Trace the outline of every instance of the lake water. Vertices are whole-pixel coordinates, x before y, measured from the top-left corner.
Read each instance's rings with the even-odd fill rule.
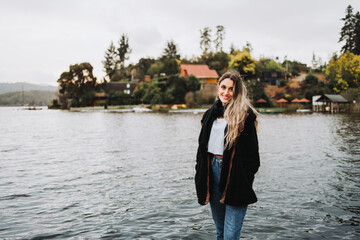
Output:
[[[215,230],[209,207],[198,205],[194,185],[194,169],[201,114],[114,113],[100,112],[77,113],[57,110],[27,111],[16,108],[0,108],[0,239],[215,239]],[[242,239],[360,239],[360,115],[297,114],[293,115],[260,115],[259,139],[261,166],[253,184],[259,201],[249,207],[242,231]]]

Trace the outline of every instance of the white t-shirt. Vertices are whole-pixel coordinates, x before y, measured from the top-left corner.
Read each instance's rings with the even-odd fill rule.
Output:
[[[227,124],[225,119],[223,118],[217,118],[213,123],[211,130],[210,137],[208,143],[208,152],[209,152],[215,155],[223,155],[224,147],[224,137],[226,125]]]

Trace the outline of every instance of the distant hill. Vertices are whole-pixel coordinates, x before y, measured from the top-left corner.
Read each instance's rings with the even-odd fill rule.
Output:
[[[24,82],[25,83],[19,82],[15,83],[0,83],[0,94],[6,93],[9,92],[14,92],[29,91],[34,90],[49,91],[53,91],[53,92],[57,91],[58,87],[46,85],[40,85],[28,83]]]
[[[56,93],[55,91],[47,91],[31,90],[33,91],[15,92],[11,92],[0,94],[0,106],[20,106],[24,104],[25,105],[45,106],[51,104],[51,100],[57,98]]]

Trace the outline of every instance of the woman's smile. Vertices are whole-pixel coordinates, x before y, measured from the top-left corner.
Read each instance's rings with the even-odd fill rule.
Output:
[[[227,78],[226,77],[219,85],[218,90],[219,98],[223,105],[229,102],[233,97],[233,87],[234,83],[231,79]]]

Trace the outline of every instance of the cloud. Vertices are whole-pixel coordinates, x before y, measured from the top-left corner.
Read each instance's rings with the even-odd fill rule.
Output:
[[[73,0],[53,1],[39,0],[27,1],[26,0],[0,1],[0,27],[2,31],[0,41],[0,81],[17,81],[24,78],[34,81],[47,81],[53,85],[62,72],[68,70],[69,65],[82,62],[89,62],[93,65],[95,74],[99,79],[105,75],[102,64],[105,51],[111,41],[117,42],[122,33],[128,34],[132,51],[128,63],[136,63],[140,57],[160,57],[167,41],[174,40],[182,56],[190,57],[201,53],[199,45],[201,28],[210,27],[215,35],[216,25],[224,25],[226,32],[223,49],[228,50],[231,43],[240,48],[248,41],[254,46],[253,54],[256,59],[261,55],[271,57],[285,57],[310,64],[313,52],[327,61],[334,51],[341,50],[342,43],[337,43],[342,23],[341,18],[345,16],[345,8],[351,3],[356,12],[360,10],[360,1],[353,0],[341,1],[316,1],[310,0],[298,1],[276,0],[272,1],[264,0],[225,0],[221,2],[209,0],[188,0],[178,1],[156,0],[119,1],[115,0],[100,1],[92,0]]]

